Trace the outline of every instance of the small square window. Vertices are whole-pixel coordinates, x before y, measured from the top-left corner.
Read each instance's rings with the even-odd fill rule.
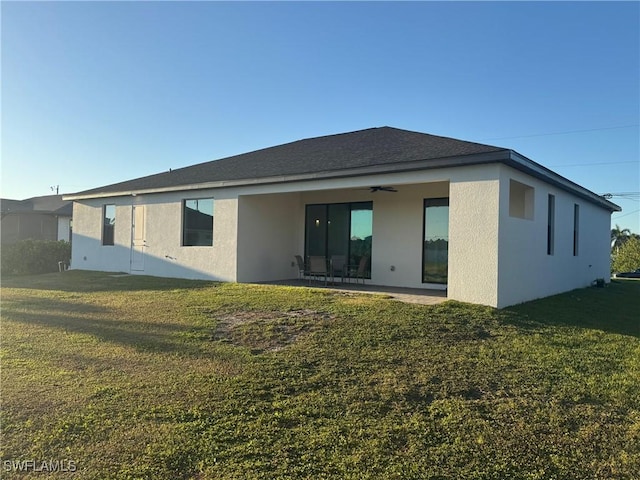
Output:
[[[213,198],[201,198],[199,199],[193,199],[185,200],[183,206],[183,246],[213,246],[213,214],[214,202]]]
[[[533,220],[534,216],[534,188],[511,179],[510,181],[509,198],[509,215],[512,217],[530,220]]]

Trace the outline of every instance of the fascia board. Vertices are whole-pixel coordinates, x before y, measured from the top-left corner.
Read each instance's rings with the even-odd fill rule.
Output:
[[[509,159],[503,163],[514,168],[546,182],[586,200],[612,212],[617,211],[622,211],[621,207],[607,200],[601,196],[583,187],[539,164],[512,150]]]
[[[97,192],[90,194],[71,194],[63,196],[63,200],[79,200],[99,198],[109,198],[150,194],[175,192],[263,185],[268,185],[363,176],[402,172],[431,170],[436,169],[496,163],[502,163],[564,190],[610,211],[622,211],[619,206],[518,153],[508,149],[470,155],[423,160],[392,164],[386,164],[348,169],[294,175],[290,175],[211,182],[155,188],[128,190],[101,193]]]

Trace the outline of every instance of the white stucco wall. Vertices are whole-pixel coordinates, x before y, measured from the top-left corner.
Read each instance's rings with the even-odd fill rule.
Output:
[[[295,255],[299,253],[299,245],[305,234],[300,222],[304,215],[304,206],[301,202],[299,193],[288,193],[284,194],[265,194],[238,197],[238,229],[237,282],[254,282],[292,279],[298,275],[296,266],[292,264]]]
[[[130,260],[130,239],[131,209],[121,197],[104,202],[100,200],[74,201],[73,214],[74,222],[72,248],[71,268],[75,269],[120,272],[128,272]],[[102,206],[106,203],[116,205],[116,216],[117,222],[114,234],[114,246],[101,246],[102,224]]]
[[[373,227],[371,284],[420,288],[445,288],[422,283],[423,199],[449,197],[449,267],[448,298],[463,301],[501,307],[587,285],[596,278],[609,278],[609,212],[539,180],[499,163],[473,166],[357,177],[142,195],[74,201],[74,216],[72,268],[135,273],[163,276],[249,282],[289,279],[298,277],[293,255],[304,253],[305,204],[373,201]],[[183,199],[214,197],[214,244],[210,247],[181,247]],[[145,226],[144,269],[131,272],[132,214],[134,204],[145,208]],[[511,179],[533,188],[533,208],[526,220],[509,215],[509,187]],[[102,208],[104,204],[116,204],[115,246],[101,246]],[[547,197],[549,193],[556,196],[555,252],[553,256],[546,255]],[[580,204],[579,256],[573,256],[573,203]],[[396,186],[397,192],[371,192],[368,187],[379,184]]]
[[[373,229],[371,267],[371,279],[367,281],[372,284],[416,288],[426,288],[445,289],[444,285],[422,284],[422,263],[424,203],[424,198],[440,198],[449,196],[449,190],[447,181],[441,181],[419,184],[410,184],[400,185],[397,178],[392,184],[397,187],[398,192],[388,192],[380,191],[372,194],[367,188],[349,190],[309,192],[302,195],[303,207],[300,228],[304,233],[304,204],[333,203],[373,201]],[[304,243],[299,246],[300,252],[304,252]]]
[[[609,234],[610,216],[609,212],[565,191],[505,166],[500,166],[500,213],[498,295],[497,307],[502,307],[590,285],[597,278],[604,278],[608,282],[610,277],[609,254]],[[534,187],[533,219],[516,218],[509,215],[509,183],[511,179]],[[555,219],[553,256],[547,254],[548,194],[555,195]],[[578,256],[573,256],[573,226],[574,204],[579,204],[579,241]]]
[[[57,240],[59,241],[63,240],[69,242],[71,238],[71,217],[59,216],[57,219]]]
[[[422,283],[423,230],[424,216],[424,199],[449,197],[449,185],[446,181],[416,185],[406,185],[398,188],[400,192],[389,194],[381,191],[374,201],[373,226],[372,276],[371,283],[414,288],[425,288],[444,289],[446,285]]]
[[[236,281],[237,198],[232,193],[224,191],[205,191],[165,194],[159,195],[136,197],[136,204],[146,206],[146,244],[145,266],[143,274],[162,276],[211,279],[225,281]],[[182,246],[182,209],[183,199],[214,198],[213,246]]]
[[[448,298],[461,301],[496,306],[498,301],[498,251],[499,205],[500,193],[499,170],[497,164],[460,169],[452,174],[450,186],[449,253],[449,271]]]
[[[135,273],[159,276],[236,281],[237,200],[233,192],[204,190],[196,192],[155,194],[75,201],[72,258],[72,268],[77,269]],[[186,198],[207,198],[214,197],[214,231],[213,246],[182,246],[182,201]],[[145,208],[145,230],[144,269],[131,271],[132,215],[132,208],[134,204]],[[116,204],[115,238],[113,247],[101,245],[103,206],[106,204]]]

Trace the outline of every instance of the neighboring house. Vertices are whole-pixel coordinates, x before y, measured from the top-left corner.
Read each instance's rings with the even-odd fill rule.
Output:
[[[297,278],[298,270],[293,256],[344,255],[352,265],[364,256],[370,257],[367,281],[373,285],[446,289],[449,299],[501,307],[589,285],[597,278],[610,279],[610,213],[621,208],[512,150],[387,127],[382,127],[303,140],[64,196],[74,202],[74,222],[72,268],[239,282],[273,281]]]
[[[0,219],[1,244],[8,244],[15,243],[21,240],[29,239],[46,240],[71,240],[71,224],[73,205],[71,201],[63,200],[62,195],[50,195],[46,196],[36,197],[23,200],[0,199]]]

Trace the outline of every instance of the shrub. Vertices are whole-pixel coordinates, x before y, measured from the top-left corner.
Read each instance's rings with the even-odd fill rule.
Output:
[[[622,272],[633,271],[640,268],[640,239],[635,237],[630,238],[622,245],[614,256],[612,264],[612,270],[615,272]]]
[[[58,262],[62,261],[69,265],[71,254],[71,246],[69,242],[63,241],[23,240],[13,244],[2,246],[1,255],[1,269],[3,275],[17,275],[46,273],[58,271]]]

